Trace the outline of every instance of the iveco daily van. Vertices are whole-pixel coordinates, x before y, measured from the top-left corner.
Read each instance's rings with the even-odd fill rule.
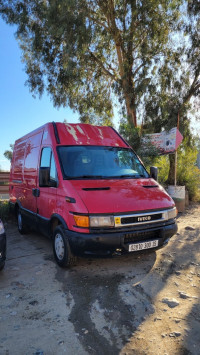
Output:
[[[16,212],[19,232],[24,233],[28,227],[33,226],[45,234],[52,238],[53,250],[56,261],[61,266],[67,266],[75,262],[75,255],[89,255],[93,254],[104,255],[117,253],[136,252],[146,249],[156,249],[166,244],[177,231],[176,216],[176,210],[174,202],[162,187],[147,172],[141,161],[124,139],[112,127],[100,127],[87,124],[69,124],[52,122],[46,124],[16,141],[14,148],[10,177],[10,204]]]

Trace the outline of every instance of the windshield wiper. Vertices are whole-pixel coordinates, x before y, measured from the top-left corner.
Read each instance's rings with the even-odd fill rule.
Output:
[[[125,174],[123,175],[115,176],[115,178],[134,178],[132,179],[137,178],[145,178],[145,176],[141,174],[132,174],[134,175],[130,174]]]
[[[72,180],[81,179],[118,179],[125,178],[130,179],[130,178],[134,179],[141,178],[145,178],[145,176],[141,174],[124,174],[122,175],[105,176],[101,175],[89,175],[71,176],[66,176],[67,179],[74,179]]]
[[[98,175],[79,175],[81,176],[67,177],[70,179],[104,179],[105,177],[106,176]]]

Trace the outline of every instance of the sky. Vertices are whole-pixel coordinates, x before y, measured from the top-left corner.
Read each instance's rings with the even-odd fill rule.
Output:
[[[58,121],[62,122],[65,118],[69,124],[78,122],[78,114],[67,108],[62,108],[58,109],[54,108],[50,99],[47,95],[43,95],[41,99],[33,97],[25,83],[27,76],[24,69],[24,65],[21,61],[21,52],[17,42],[14,36],[15,30],[13,26],[7,25],[0,17],[0,168],[3,170],[10,170],[10,164],[3,154],[5,151],[10,149],[9,145],[14,144],[15,140],[49,121]]]

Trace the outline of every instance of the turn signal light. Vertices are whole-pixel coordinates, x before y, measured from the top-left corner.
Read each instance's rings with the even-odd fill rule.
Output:
[[[76,224],[76,226],[80,227],[89,228],[89,218],[88,216],[78,215],[74,215],[74,219]]]

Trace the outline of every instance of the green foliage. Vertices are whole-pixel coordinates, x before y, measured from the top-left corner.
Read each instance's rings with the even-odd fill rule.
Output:
[[[159,63],[155,62],[151,73],[153,78],[148,86],[147,92],[142,103],[144,127],[154,133],[160,132],[163,128],[167,130],[177,126],[179,114],[179,128],[184,137],[190,136],[190,141],[191,139],[189,112],[194,116],[192,117],[198,119],[198,112],[197,108],[199,104],[200,84],[200,45],[199,28],[200,24],[199,9],[200,11],[199,2],[193,0],[183,1],[181,8],[181,14],[178,21],[176,22],[175,27],[170,33],[168,47],[165,54]],[[173,168],[170,165],[170,170]]]
[[[122,111],[126,111],[126,116],[132,124],[137,125],[136,113],[150,90],[152,83],[153,75],[159,74],[159,65],[169,53],[168,49],[171,32],[178,26],[180,13],[180,6],[185,0],[155,0],[147,1],[119,0],[115,1],[107,0],[78,0],[39,1],[35,0],[24,1],[18,0],[0,0],[0,13],[7,23],[17,25],[16,35],[23,53],[23,59],[28,77],[27,84],[33,93],[41,95],[46,89],[52,99],[55,106],[69,106],[80,113],[80,118],[82,122],[110,124],[112,120],[114,96],[118,98]],[[154,87],[158,87],[154,80]],[[166,76],[169,73],[161,73]]]
[[[11,150],[6,150],[4,153],[4,155],[11,163],[12,159],[14,146],[15,145],[11,144],[10,145]]]
[[[189,198],[192,200],[198,199],[200,186],[200,171],[196,165],[198,151],[194,148],[187,147],[183,148],[183,147],[178,150],[177,165],[177,185],[181,186],[185,186],[189,193]],[[167,186],[166,182],[167,180],[170,166],[169,161],[169,156],[168,155],[164,156],[157,157],[154,161],[154,165],[158,167],[158,177],[159,181],[163,186]]]
[[[3,222],[4,221],[8,219],[9,215],[9,202],[6,200],[0,200],[0,220],[1,218]]]
[[[198,188],[197,193],[196,192],[195,196],[193,200],[196,202],[200,203],[200,188]]]
[[[122,120],[119,127],[119,132],[128,143],[138,155],[139,155],[147,169],[148,170],[151,168],[149,167],[156,164],[158,155],[159,155],[158,150],[151,142],[146,141],[144,146],[141,135],[141,128],[139,127],[133,127],[133,125],[128,122],[124,120]]]
[[[154,161],[154,165],[157,166],[158,170],[158,180],[161,185],[166,186],[166,181],[168,176],[169,170],[169,159],[168,155],[164,155],[156,157]]]
[[[177,166],[177,184],[181,186],[181,185],[185,185],[189,193],[189,198],[193,200],[198,193],[198,190],[200,186],[200,170],[197,168],[196,163],[198,151],[194,148],[188,148],[183,151],[179,151],[178,155]]]
[[[177,125],[178,113],[180,117],[180,130],[184,137],[191,137],[188,114],[196,102],[198,106],[200,89],[200,73],[199,2],[195,0],[143,0],[139,1],[131,0],[92,0],[68,0],[46,1],[30,0],[26,1],[16,0],[0,0],[0,13],[6,22],[17,26],[16,36],[21,48],[26,72],[28,76],[27,84],[33,94],[40,95],[46,90],[50,96],[55,106],[67,106],[79,112],[81,122],[106,125],[112,124],[114,105],[118,99],[121,113],[125,115],[129,125],[137,127],[138,115],[143,124],[143,129],[149,133],[161,132],[163,128],[168,130]],[[140,139],[138,130],[130,134],[130,127],[123,128],[124,121],[122,119],[122,131],[126,130],[125,135],[134,149],[138,149]],[[170,158],[169,175],[173,176],[173,163]]]
[[[137,153],[140,148],[140,129],[135,127],[124,119],[124,120],[121,121],[119,128],[119,132],[127,142],[133,149]]]
[[[200,185],[200,170],[196,167],[197,155],[198,153],[195,147],[190,147],[182,145],[178,150],[177,163],[177,185],[181,186],[185,186],[189,193],[189,199],[193,200],[198,197]],[[169,160],[169,156],[168,155],[164,156],[157,157],[154,161],[154,165],[158,167],[158,177],[159,181],[162,185],[167,186],[166,182],[168,177],[170,167]]]
[[[10,162],[12,160],[12,156],[13,152],[8,150],[7,149],[4,153],[4,155]]]
[[[178,150],[177,167],[177,185],[185,185],[187,190],[188,190],[190,199],[195,199],[198,195],[198,191],[200,187],[200,171],[196,165],[198,151],[196,147],[198,141],[199,145],[199,139],[190,139],[190,135],[188,135],[183,142]],[[167,182],[170,168],[170,159],[174,154],[169,157],[169,155],[163,155],[159,156],[157,149],[150,145],[149,150],[143,149],[141,141],[139,128],[134,128],[128,123],[124,122],[120,126],[119,130],[124,138],[142,159],[147,170],[150,171],[150,166],[158,166],[158,180],[163,186],[167,186]]]

